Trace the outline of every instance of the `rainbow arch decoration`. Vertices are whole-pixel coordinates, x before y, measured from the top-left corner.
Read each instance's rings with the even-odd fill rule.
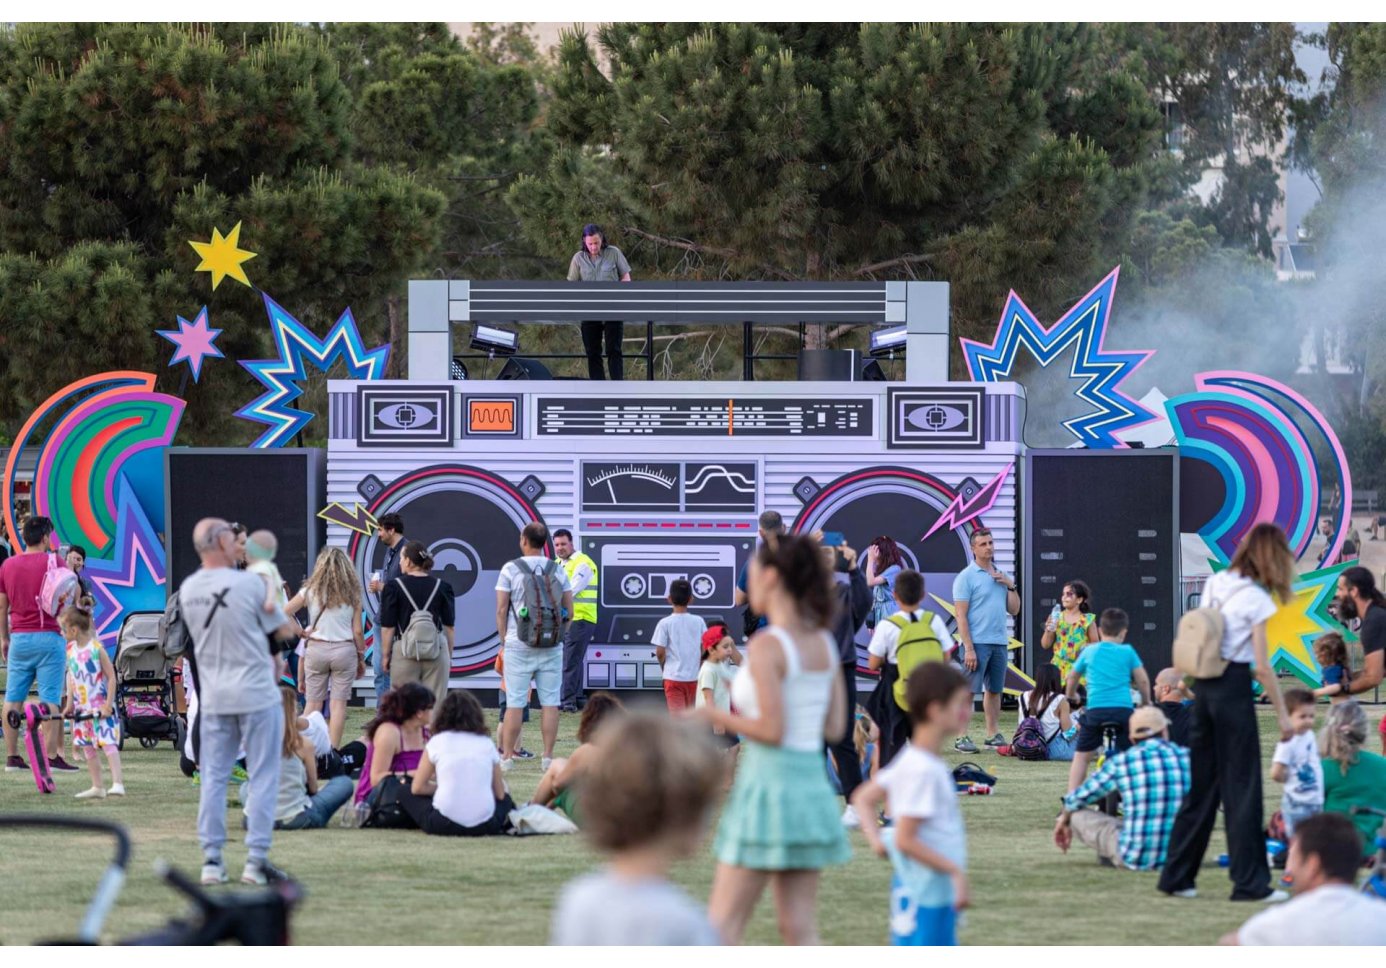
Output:
[[[1327,560],[1333,560],[1340,553],[1348,524],[1345,509],[1351,507],[1351,477],[1341,443],[1323,415],[1294,390],[1266,377],[1239,371],[1214,371],[1196,375],[1196,391],[1167,400],[1165,406],[1180,449],[1215,466],[1226,485],[1223,506],[1199,532],[1222,564],[1228,563],[1240,542],[1255,524],[1270,521],[1283,528],[1297,557],[1303,557],[1312,541],[1321,495],[1319,472],[1311,440],[1326,444],[1342,486],[1343,498]]]
[[[115,546],[120,480],[127,480],[147,519],[156,523],[164,520],[162,450],[172,442],[185,408],[184,400],[155,391],[155,375],[136,371],[112,371],[77,380],[52,395],[33,412],[18,433],[6,463],[3,487],[5,528],[20,547],[15,508],[15,471],[23,452],[38,449],[32,495],[35,512],[51,517],[62,541],[83,544],[92,558],[104,558]],[[52,420],[52,427],[40,440],[35,439],[38,430]]]

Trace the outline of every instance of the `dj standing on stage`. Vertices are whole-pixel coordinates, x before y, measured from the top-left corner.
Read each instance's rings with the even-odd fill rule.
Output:
[[[619,248],[607,244],[602,227],[588,223],[583,229],[582,236],[583,247],[571,258],[567,281],[600,282],[631,282],[630,266]],[[602,353],[603,333],[605,336],[607,361],[611,380],[623,380],[622,342],[623,338],[623,323],[619,321],[583,321],[581,325],[582,338],[588,362],[589,380],[603,380]]]

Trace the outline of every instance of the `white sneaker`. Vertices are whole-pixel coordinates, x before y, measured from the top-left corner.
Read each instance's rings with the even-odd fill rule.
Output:
[[[543,773],[547,773],[551,766],[552,762],[552,757],[541,757],[541,769]]]
[[[92,787],[74,795],[74,799],[84,800],[87,799],[105,799],[107,795],[107,791],[101,787]]]
[[[201,870],[200,883],[205,886],[227,883],[228,878],[224,862],[219,859],[205,859]]]
[[[841,819],[842,826],[847,829],[861,829],[861,822],[853,806],[849,804],[844,809]]]
[[[114,783],[108,792],[108,795],[120,797],[125,795],[125,789],[122,783]]]
[[[1264,903],[1278,903],[1286,901],[1290,898],[1290,894],[1282,890],[1275,890],[1261,900]]]
[[[509,773],[513,765],[513,758],[509,758],[503,757],[500,762],[500,768],[502,773],[505,774]]]
[[[1190,888],[1169,892],[1167,892],[1170,897],[1185,899],[1193,899],[1197,897],[1197,892],[1195,888]]]

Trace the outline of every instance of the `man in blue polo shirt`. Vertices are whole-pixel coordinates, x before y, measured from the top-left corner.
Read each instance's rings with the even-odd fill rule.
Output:
[[[994,566],[994,541],[991,531],[979,528],[970,535],[974,562],[956,576],[953,589],[959,640],[962,644],[964,666],[972,675],[972,691],[982,693],[988,747],[999,747],[1009,742],[999,731],[999,716],[1008,660],[1008,615],[1018,615],[1021,603],[1016,581]],[[977,745],[965,734],[954,743],[958,752],[977,752]]]

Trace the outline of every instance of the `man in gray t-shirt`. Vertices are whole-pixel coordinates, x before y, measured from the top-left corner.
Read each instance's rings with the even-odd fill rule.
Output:
[[[199,708],[197,722],[200,787],[198,831],[204,857],[201,878],[203,884],[224,883],[227,877],[221,851],[226,839],[226,790],[239,749],[244,749],[249,780],[246,809],[248,858],[240,880],[260,886],[286,876],[268,861],[279,778],[283,725],[282,703],[277,683],[279,659],[270,652],[268,635],[290,642],[297,629],[276,604],[266,611],[264,584],[259,576],[235,569],[235,535],[228,522],[210,517],[197,523],[193,538],[203,566],[181,584],[178,594],[181,613],[192,640]]]

